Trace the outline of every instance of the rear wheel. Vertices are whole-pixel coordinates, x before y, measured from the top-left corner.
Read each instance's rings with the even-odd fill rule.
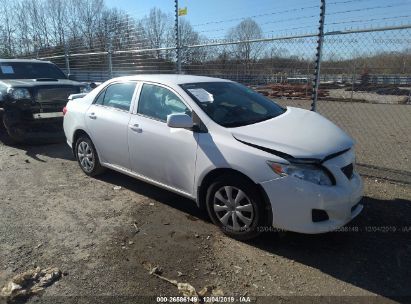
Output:
[[[227,175],[219,178],[209,186],[206,198],[206,204],[207,210],[212,221],[226,234],[236,239],[242,240],[246,240],[257,237],[261,233],[259,229],[264,223],[264,209],[262,200],[256,186],[241,176]]]
[[[104,172],[104,168],[101,165],[98,156],[97,152],[90,138],[85,136],[81,136],[81,137],[77,139],[75,146],[75,155],[78,162],[83,172],[90,176],[96,176]]]

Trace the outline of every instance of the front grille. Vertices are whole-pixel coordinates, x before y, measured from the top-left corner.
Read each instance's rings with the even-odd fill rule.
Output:
[[[351,179],[353,175],[353,170],[354,168],[352,163],[346,166],[341,168],[342,171],[348,179]]]
[[[43,103],[53,102],[58,101],[67,101],[69,95],[78,93],[78,89],[74,87],[62,87],[58,88],[39,88],[35,96],[36,102]]]

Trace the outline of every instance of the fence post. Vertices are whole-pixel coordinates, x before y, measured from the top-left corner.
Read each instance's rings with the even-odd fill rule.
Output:
[[[352,80],[351,91],[351,95],[350,99],[352,103],[353,100],[354,91],[356,79],[356,68],[355,61],[353,61],[353,67]]]
[[[34,47],[35,57],[36,55],[35,59],[38,59],[39,57],[39,49],[38,44],[36,36],[34,39],[34,45],[33,43]]]
[[[322,53],[322,49],[324,37],[324,32],[325,10],[325,0],[321,0],[320,13],[319,30],[317,46],[317,49],[315,65],[315,71],[312,92],[312,98],[311,111],[316,111],[317,102],[318,96],[318,89],[320,82],[320,69]]]
[[[307,72],[306,76],[307,74],[306,84],[305,97],[308,98],[308,90],[309,82],[311,77],[310,76],[310,62],[308,59],[307,66]]]
[[[175,30],[176,50],[176,54],[177,58],[176,59],[176,63],[177,73],[180,74],[181,74],[181,57],[180,42],[179,23],[179,13],[178,0],[175,0]]]
[[[64,48],[65,62],[67,75],[71,75],[70,67],[69,56],[69,52],[68,47],[66,42],[64,42]]]
[[[112,38],[110,35],[108,49],[107,55],[108,53],[108,63],[109,75],[110,79],[113,78],[113,74],[112,59]]]

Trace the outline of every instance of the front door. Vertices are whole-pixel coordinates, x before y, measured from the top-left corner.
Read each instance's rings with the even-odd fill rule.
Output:
[[[134,172],[145,177],[188,194],[192,194],[194,182],[197,144],[198,134],[191,130],[171,128],[166,125],[167,115],[175,113],[184,113],[191,114],[191,110],[187,106],[177,94],[166,87],[147,83],[144,83],[141,91],[136,115],[131,115],[129,126],[129,148],[131,165]]]

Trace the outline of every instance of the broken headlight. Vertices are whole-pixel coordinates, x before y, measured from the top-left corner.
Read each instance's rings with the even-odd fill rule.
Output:
[[[312,164],[283,164],[269,161],[268,164],[275,173],[281,176],[291,176],[319,185],[330,186],[334,184],[333,178],[330,175],[330,173],[320,166]]]
[[[7,92],[11,97],[12,99],[16,100],[31,99],[31,95],[28,89],[24,88],[9,88]]]

